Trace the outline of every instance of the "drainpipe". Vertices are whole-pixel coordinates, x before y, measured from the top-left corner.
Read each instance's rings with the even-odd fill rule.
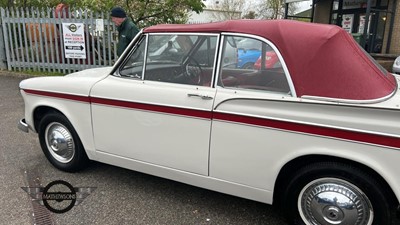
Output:
[[[289,3],[285,3],[285,12],[284,19],[287,19],[288,17],[288,13]]]
[[[314,14],[315,8],[316,0],[312,0],[311,16],[311,23],[315,22],[314,21]]]
[[[363,48],[365,48],[366,41],[368,36],[369,36],[369,30],[368,32],[369,24],[369,19],[371,10],[371,6],[372,0],[367,0],[367,6],[366,13],[365,24],[363,33],[363,37],[362,44]],[[369,49],[365,49],[368,51],[369,51]],[[369,48],[371,47],[370,45]]]
[[[391,12],[391,17],[389,29],[388,35],[388,39],[386,47],[386,54],[388,54],[390,50],[391,41],[392,37],[394,22],[395,18],[395,14],[397,5],[397,0],[393,0],[393,4]]]

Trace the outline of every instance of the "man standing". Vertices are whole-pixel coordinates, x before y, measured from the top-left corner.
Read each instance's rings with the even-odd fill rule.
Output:
[[[111,11],[111,18],[113,23],[117,26],[118,34],[117,55],[120,56],[139,31],[139,30],[135,25],[130,18],[127,18],[127,16],[124,10],[120,7],[114,7]]]

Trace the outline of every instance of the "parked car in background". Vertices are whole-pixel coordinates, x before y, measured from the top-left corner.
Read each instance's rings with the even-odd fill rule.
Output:
[[[238,61],[237,66],[238,68],[249,69],[254,67],[254,64],[260,56],[261,54],[261,43],[259,40],[250,38],[246,38],[239,41],[238,42],[237,46],[238,54]]]
[[[290,224],[316,224],[377,225],[400,224],[396,216],[400,207],[400,94],[399,90],[400,77],[385,70],[369,57],[346,31],[335,25],[315,24],[285,20],[235,20],[208,24],[167,24],[148,27],[138,34],[113,67],[91,69],[78,72],[62,77],[43,77],[27,79],[20,83],[21,94],[25,103],[25,117],[18,124],[20,130],[37,132],[40,144],[45,156],[57,168],[64,171],[78,171],[89,165],[90,160],[98,161],[273,205],[280,208]],[[268,56],[265,60],[260,60],[260,69],[227,66],[225,58],[232,53],[228,46],[235,46],[236,40],[254,39],[260,43],[260,56]],[[176,36],[182,51],[160,56],[164,51],[156,52],[169,35]],[[280,67],[268,66],[269,57],[280,63]]]
[[[395,60],[393,65],[392,68],[392,72],[398,74],[400,74],[400,56],[398,56]]]
[[[282,66],[279,59],[277,55],[274,51],[267,51],[265,55],[265,68],[282,68]],[[254,64],[254,69],[260,70],[262,65],[261,62],[262,59],[261,54]]]

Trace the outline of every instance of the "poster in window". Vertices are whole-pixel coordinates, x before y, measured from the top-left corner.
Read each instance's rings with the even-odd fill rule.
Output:
[[[342,21],[342,28],[348,32],[349,33],[353,32],[352,31],[354,16],[354,14],[345,14],[344,16],[343,14]]]
[[[360,15],[360,19],[358,33],[364,33],[365,24],[366,20],[366,15]],[[367,29],[367,35],[369,32],[369,27],[371,19],[371,15],[369,18],[368,28]]]

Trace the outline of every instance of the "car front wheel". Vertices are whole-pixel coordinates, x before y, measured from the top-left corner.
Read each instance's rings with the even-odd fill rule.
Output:
[[[89,161],[82,144],[74,128],[64,115],[57,113],[51,113],[44,116],[40,122],[39,127],[39,139],[41,147],[47,159],[50,161],[52,165],[61,170],[69,172],[75,172],[85,167]]]
[[[289,181],[286,191],[287,214],[291,215],[293,224],[310,225],[318,224],[325,225],[343,224],[350,225],[392,224],[393,216],[393,208],[390,203],[390,198],[385,189],[376,179],[358,168],[346,164],[330,162],[324,163],[317,163],[301,168]]]

